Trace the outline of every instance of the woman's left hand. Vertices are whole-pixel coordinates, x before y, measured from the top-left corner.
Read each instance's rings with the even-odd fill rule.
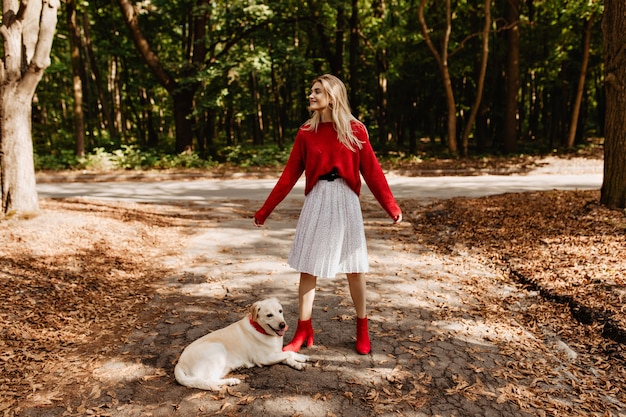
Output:
[[[402,219],[402,214],[400,214],[393,218],[394,225],[395,224],[401,223],[403,218]]]

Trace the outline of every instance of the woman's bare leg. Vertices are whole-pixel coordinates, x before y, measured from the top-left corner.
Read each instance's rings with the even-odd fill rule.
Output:
[[[348,273],[347,275],[349,286],[350,292],[354,305],[356,312],[357,318],[363,318],[367,316],[367,308],[366,303],[367,299],[366,294],[366,281],[364,273]]]
[[[310,274],[305,273],[301,273],[300,277],[299,292],[299,320],[305,321],[311,319],[314,300],[315,299],[316,283],[316,277]]]

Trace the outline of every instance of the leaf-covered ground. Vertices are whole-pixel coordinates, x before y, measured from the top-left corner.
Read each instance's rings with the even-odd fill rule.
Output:
[[[458,198],[438,202],[413,212],[414,224],[425,244],[431,245],[444,253],[461,253],[480,259],[486,264],[501,269],[517,281],[540,292],[544,298],[567,305],[576,319],[582,323],[598,326],[599,335],[626,344],[626,315],[624,309],[626,290],[626,218],[622,211],[608,209],[599,205],[599,191],[577,191],[573,192],[551,191],[519,194],[507,194],[475,199]]]
[[[138,314],[152,296],[152,285],[165,271],[153,261],[167,254],[169,246],[179,241],[175,223],[161,221],[161,215],[131,207],[41,201],[42,216],[28,220],[7,220],[1,223],[0,232],[0,351],[0,412],[10,416],[20,409],[18,404],[34,403],[46,406],[65,397],[75,383],[88,375],[80,370],[88,369],[90,357],[86,352],[104,352],[115,347],[120,334],[128,333],[136,323]]]
[[[349,322],[350,303],[345,303],[345,289],[333,285],[320,293],[320,303],[331,300],[322,310],[334,315],[321,339],[331,346],[312,351],[318,356],[303,385],[291,389],[288,375],[302,375],[284,368],[248,372],[249,386],[212,394],[190,391],[176,385],[169,372],[177,354],[209,316],[214,320],[212,328],[230,323],[255,296],[249,290],[263,272],[271,282],[272,272],[255,271],[277,244],[270,235],[264,247],[227,246],[231,225],[248,224],[252,208],[246,201],[223,203],[218,210],[195,207],[103,203],[78,200],[42,200],[42,216],[28,220],[3,220],[0,225],[0,411],[4,416],[253,415],[276,398],[275,411],[303,401],[299,396],[305,393],[312,415],[339,415],[330,404],[346,404],[352,415],[428,415],[436,410],[442,415],[480,415],[488,407],[490,415],[625,416],[626,359],[624,355],[626,223],[624,212],[609,210],[598,204],[598,191],[550,191],[431,202],[402,202],[406,220],[400,233],[381,228],[377,219],[367,221],[368,232],[382,235],[371,243],[374,274],[407,288],[426,288],[413,296],[418,303],[435,302],[437,310],[402,308],[390,301],[403,296],[399,288],[375,284],[382,298],[372,301],[372,317],[380,316],[372,330],[379,352],[369,361],[339,350],[339,360],[331,343],[345,332],[342,322]],[[485,318],[479,333],[490,323],[497,332],[483,336],[488,341],[504,337],[496,352],[485,344],[469,344],[429,327],[431,322],[473,322],[475,313]],[[222,231],[215,250],[195,248],[193,263],[185,256],[195,232],[206,227]],[[191,285],[228,307],[230,311],[201,310],[198,301],[177,291],[183,285]],[[455,282],[437,261],[453,270],[464,270],[479,263],[495,275],[471,272]],[[469,309],[447,303],[440,288],[458,286]],[[511,294],[498,298],[502,286],[527,290],[523,308],[510,304]],[[551,346],[539,340],[551,336],[569,358],[563,362],[548,356]],[[185,274],[171,259],[177,259],[187,267],[213,268],[212,273]],[[535,160],[510,163],[508,171],[541,167]],[[385,263],[408,265],[409,260],[423,262],[423,266],[386,271]],[[297,209],[287,208],[275,214],[275,222],[297,217]],[[462,363],[444,363],[444,355],[456,349]],[[374,202],[364,202],[365,218],[379,212]],[[429,165],[429,171],[451,172],[449,164]],[[241,287],[229,280],[234,272],[242,275]],[[270,388],[283,378],[285,393]],[[479,162],[464,166],[462,171],[479,170]],[[563,165],[560,169],[580,169],[580,163]],[[127,358],[125,368],[119,368],[120,357]],[[396,363],[383,374],[380,368]],[[142,411],[131,408],[143,403]]]

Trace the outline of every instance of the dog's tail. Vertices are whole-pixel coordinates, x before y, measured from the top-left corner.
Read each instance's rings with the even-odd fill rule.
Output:
[[[174,372],[175,377],[178,383],[182,385],[187,387],[213,391],[220,391],[220,381],[209,381],[205,379],[202,379],[192,375],[187,375],[180,365],[178,363],[175,367]]]

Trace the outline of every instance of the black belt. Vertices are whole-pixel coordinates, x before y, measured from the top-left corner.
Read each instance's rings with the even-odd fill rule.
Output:
[[[330,172],[319,177],[319,180],[332,181],[333,181],[336,179],[341,178],[338,172],[337,168],[333,168]]]

